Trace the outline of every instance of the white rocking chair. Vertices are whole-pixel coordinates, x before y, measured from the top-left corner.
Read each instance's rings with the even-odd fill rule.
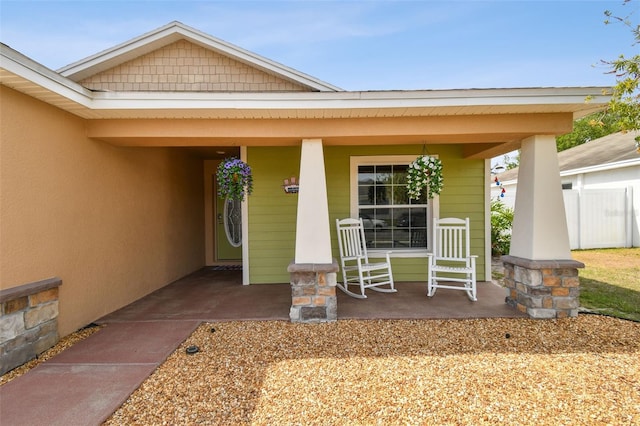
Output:
[[[433,223],[433,253],[428,254],[428,289],[427,296],[432,297],[438,288],[466,291],[469,298],[473,301],[477,301],[476,276],[476,256],[470,254],[469,219],[447,218],[440,219],[434,218]]]
[[[336,224],[343,282],[336,286],[350,296],[357,298],[366,298],[365,289],[370,288],[376,291],[390,293],[398,291],[394,288],[389,252],[386,253],[386,262],[370,263],[368,258],[363,224],[362,219],[347,218],[342,220],[337,219]],[[350,284],[360,286],[360,293],[354,293],[348,289]],[[389,288],[379,288],[388,284]]]

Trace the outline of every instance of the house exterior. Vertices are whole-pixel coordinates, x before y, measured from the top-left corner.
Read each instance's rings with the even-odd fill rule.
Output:
[[[3,44],[0,68],[1,124],[0,286],[6,292],[52,277],[60,277],[58,328],[62,336],[167,284],[206,265],[243,264],[243,284],[290,283],[293,265],[329,265],[337,254],[335,218],[368,216],[388,226],[370,230],[372,250],[392,250],[395,281],[426,280],[427,240],[412,246],[412,232],[428,231],[431,217],[470,217],[473,254],[478,255],[478,280],[490,277],[489,200],[490,158],[523,147],[523,164],[531,164],[530,181],[560,179],[558,174],[538,172],[556,167],[554,136],[570,131],[574,119],[602,108],[606,101],[600,87],[349,92],[215,38],[177,21],[54,72]],[[551,260],[571,261],[563,221],[548,220],[549,208],[524,206],[514,238],[512,255],[523,262]],[[215,169],[222,158],[238,156],[253,168],[254,192],[241,206],[242,246],[230,248],[221,224],[224,202],[215,197]],[[402,194],[403,167],[422,153],[439,156],[444,166],[444,191],[434,199],[408,204]],[[300,177],[300,193],[287,195],[282,189],[284,178]],[[526,197],[537,198],[534,187],[525,189]]]
[[[620,132],[603,137],[558,153],[558,157],[571,249],[580,249],[618,247],[640,247],[640,154],[636,152],[635,139],[639,132]],[[518,179],[518,167],[497,175],[500,185],[491,185],[492,199],[498,199],[511,208],[515,207]],[[504,196],[499,196],[504,188]]]

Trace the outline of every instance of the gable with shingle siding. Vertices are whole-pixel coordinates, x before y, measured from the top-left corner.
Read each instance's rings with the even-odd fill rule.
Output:
[[[257,92],[274,91],[278,92],[309,91],[306,87],[286,80],[185,40],[180,40],[164,47],[84,79],[78,83],[89,89],[99,91],[109,91],[212,92]]]

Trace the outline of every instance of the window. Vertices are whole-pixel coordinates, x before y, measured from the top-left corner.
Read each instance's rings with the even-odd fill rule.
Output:
[[[425,195],[419,200],[410,200],[407,195],[406,180],[408,164],[417,156],[388,156],[383,157],[351,157],[351,216],[363,218],[368,249],[393,250],[396,254],[425,253],[428,248],[429,234],[434,200],[428,201]]]

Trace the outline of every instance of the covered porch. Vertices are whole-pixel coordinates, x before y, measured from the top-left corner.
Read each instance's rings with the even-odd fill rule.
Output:
[[[122,322],[155,321],[169,320],[174,321],[190,320],[205,321],[266,320],[289,320],[289,312],[291,305],[291,288],[290,283],[242,286],[242,270],[231,270],[227,268],[205,267],[154,292],[98,320],[99,324]],[[505,303],[506,289],[493,282],[478,282],[478,302],[471,302],[463,292],[440,290],[432,299],[426,296],[426,282],[402,282],[397,284],[398,293],[386,294],[369,291],[367,300],[355,299],[337,291],[339,320],[356,319],[457,319],[480,318],[514,318],[527,316]]]

